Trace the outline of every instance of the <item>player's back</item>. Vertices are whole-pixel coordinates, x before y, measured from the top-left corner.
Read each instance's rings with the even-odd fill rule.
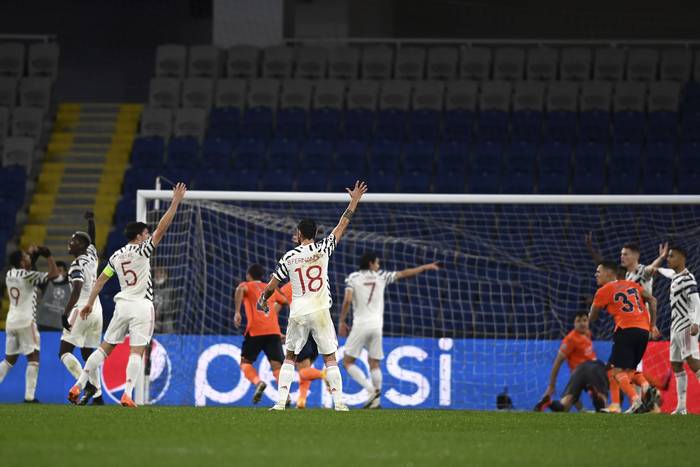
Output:
[[[93,288],[97,277],[98,263],[98,257],[96,249],[94,245],[90,244],[85,253],[76,257],[70,266],[68,275],[71,282],[77,280],[82,282],[82,288],[76,306],[82,305],[86,303]]]
[[[386,285],[395,281],[396,272],[361,270],[351,273],[346,280],[346,287],[352,289],[353,293],[352,299],[353,313],[353,326],[362,325],[368,325],[383,326],[384,302],[384,293]]]
[[[319,242],[299,246],[287,252],[279,262],[273,275],[281,282],[287,280],[291,283],[293,300],[290,306],[290,317],[310,314],[319,310],[330,309],[332,302],[328,277],[328,264],[335,247],[335,237],[331,234]]]
[[[43,272],[35,271],[30,271],[19,268],[11,268],[6,275],[6,287],[7,287],[10,305],[6,321],[6,329],[14,329],[29,326],[34,320],[34,316],[38,300],[37,298],[36,287],[48,281],[48,274]]]
[[[150,259],[155,247],[150,237],[140,244],[130,243],[119,249],[110,257],[109,264],[110,268],[116,272],[120,283],[121,291],[115,296],[115,300],[136,300],[145,299],[151,301],[153,300],[153,288],[151,276]]]
[[[269,310],[267,313],[257,309],[257,301],[267,285],[260,281],[250,281],[241,283],[245,286],[246,291],[243,298],[247,322],[246,327],[245,334],[252,336],[275,334],[280,335],[281,331],[279,325],[277,312],[275,310],[274,303],[280,301],[280,295],[276,292],[272,295],[268,301],[268,306]]]
[[[601,287],[597,293],[593,303],[597,306],[606,303],[600,308],[605,308],[613,317],[617,328],[623,329],[632,327],[650,330],[650,316],[642,296],[644,290],[642,286],[635,282],[628,280],[616,280],[608,283]]]
[[[566,355],[569,368],[572,370],[585,361],[597,359],[590,336],[590,333],[583,334],[576,331],[577,330],[572,330],[564,339],[560,348],[560,351]]]

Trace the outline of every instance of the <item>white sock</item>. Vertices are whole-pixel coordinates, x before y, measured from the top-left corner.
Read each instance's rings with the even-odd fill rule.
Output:
[[[367,390],[370,394],[374,393],[375,388],[372,383],[366,378],[364,373],[358,366],[353,363],[347,366],[346,369],[349,375],[357,382]],[[327,369],[330,370],[331,366]]]
[[[34,400],[37,383],[39,367],[39,362],[28,362],[26,370],[25,391],[25,400]]]
[[[0,383],[2,382],[9,371],[13,366],[13,365],[8,362],[9,361],[3,359],[0,363]]]
[[[96,371],[102,363],[107,357],[103,350],[100,347],[98,350],[92,353],[86,362],[82,372],[76,384],[83,390],[87,382],[90,378]]]
[[[373,385],[376,391],[381,391],[382,383],[382,373],[380,368],[373,368],[375,369],[371,369],[370,373]]]
[[[99,369],[94,370],[89,376],[89,380],[91,384],[97,388],[97,390],[94,395],[95,398],[103,396],[102,395],[102,391],[100,373],[100,367],[97,368]]]
[[[61,361],[69,372],[75,379],[79,378],[82,372],[82,367],[77,358],[71,353],[67,352],[60,356]]]
[[[285,406],[289,395],[290,389],[294,376],[294,364],[289,362],[285,361],[281,367],[278,378],[278,401],[276,405]]]
[[[677,390],[677,396],[678,400],[677,405],[677,409],[685,409],[686,407],[687,378],[686,372],[684,370],[675,374]]]
[[[336,407],[343,403],[342,380],[340,371],[337,365],[326,365],[326,381],[330,389],[334,404]]]
[[[141,370],[141,366],[143,358],[141,355],[135,353],[131,353],[129,357],[127,366],[126,371],[126,381],[125,385],[124,394],[131,398],[132,396],[133,389],[139,376]]]

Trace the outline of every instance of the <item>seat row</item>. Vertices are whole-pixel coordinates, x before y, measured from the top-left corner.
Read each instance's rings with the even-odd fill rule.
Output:
[[[12,136],[29,137],[39,139],[43,131],[44,119],[47,113],[42,108],[32,107],[19,107],[12,109],[0,106],[0,147],[2,147],[7,136]]]
[[[51,99],[53,87],[53,82],[51,78],[43,77],[27,77],[19,79],[8,76],[0,76],[0,107],[7,107],[11,109],[18,105],[26,107],[37,107],[45,109],[49,109],[51,104]]]
[[[311,108],[420,109],[449,110],[453,109],[522,110],[622,110],[677,111],[682,84],[672,81],[644,82],[564,81],[547,83],[538,81],[452,81],[448,82],[434,81],[413,82],[405,80],[372,81],[362,80],[354,81],[328,80],[314,81],[299,79],[280,80],[274,79],[257,79],[249,81],[238,79],[187,78],[183,80],[162,77],[151,79],[149,93],[149,106],[155,108],[194,107],[208,109],[212,107],[235,107],[241,109],[248,107],[299,108],[306,110]]]
[[[193,76],[255,78],[260,77],[284,79],[289,78],[320,79],[329,78],[349,80],[353,79],[384,80],[393,78],[411,80],[433,79],[448,80],[459,78],[473,80],[566,80],[583,81],[591,79],[613,81],[625,79],[632,81],[672,80],[681,82],[700,77],[700,52],[684,46],[663,47],[609,46],[600,47],[578,46],[497,47],[444,45],[434,46],[383,44],[329,47],[309,45],[291,46],[273,46],[262,49],[248,45],[239,45],[223,50],[211,45],[196,45],[188,47],[175,44],[166,44],[156,47],[155,76]]]
[[[17,78],[27,75],[32,76],[44,76],[52,78],[56,77],[58,70],[59,52],[60,52],[58,44],[54,43],[36,43],[32,44],[27,47],[22,43],[12,42],[0,42],[0,76],[11,76]]]

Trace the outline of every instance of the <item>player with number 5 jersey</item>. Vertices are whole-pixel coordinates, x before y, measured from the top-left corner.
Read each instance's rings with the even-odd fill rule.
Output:
[[[328,277],[328,266],[329,260],[350,222],[361,198],[367,190],[365,183],[357,181],[352,189],[346,189],[351,198],[349,205],[330,235],[316,242],[317,228],[316,222],[310,219],[304,219],[298,224],[296,233],[299,245],[285,254],[280,260],[272,278],[261,295],[257,305],[259,309],[267,310],[267,302],[281,283],[288,280],[292,286],[292,299],[286,337],[286,356],[279,375],[278,391],[279,397],[272,410],[284,410],[293,378],[296,359],[311,334],[317,343],[318,349],[323,356],[326,367],[326,380],[332,396],[335,410],[340,411],[348,410],[342,399],[342,381],[335,354],[337,347],[337,339],[330,313],[332,302]]]
[[[153,286],[151,275],[150,258],[167,231],[187,190],[185,184],[179,183],[174,187],[171,204],[162,217],[152,236],[147,225],[142,222],[134,222],[127,224],[125,231],[128,243],[114,253],[93,287],[86,305],[80,310],[80,318],[85,319],[89,316],[96,299],[106,282],[116,274],[118,278],[121,290],[115,297],[115,311],[99,349],[89,357],[75,385],[70,389],[68,400],[73,403],[77,402],[81,391],[92,391],[97,384],[97,370],[101,364],[118,344],[123,342],[128,334],[130,341],[130,354],[126,370],[126,382],[121,401],[121,406],[136,407],[132,397],[133,388],[140,373],[145,349],[150,343],[154,327]],[[88,381],[92,384],[86,387]]]

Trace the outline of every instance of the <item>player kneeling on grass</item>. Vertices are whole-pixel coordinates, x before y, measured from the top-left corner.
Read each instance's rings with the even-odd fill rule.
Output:
[[[5,281],[10,301],[10,305],[6,321],[6,332],[5,357],[0,364],[0,384],[18,359],[19,355],[25,355],[28,362],[25,375],[25,392],[24,401],[28,403],[39,402],[35,397],[39,367],[40,345],[40,338],[35,318],[37,302],[37,288],[59,275],[59,270],[48,248],[34,246],[30,248],[30,253],[36,253],[47,258],[49,269],[48,273],[31,270],[32,266],[32,261],[29,253],[19,250],[12,253],[9,257],[10,268],[6,275]]]
[[[69,391],[68,400],[72,403],[77,404],[81,391],[93,391],[97,384],[97,371],[100,365],[118,344],[123,342],[126,336],[130,337],[130,354],[126,370],[126,381],[124,391],[120,401],[122,406],[132,407],[136,406],[132,398],[133,389],[140,373],[144,352],[152,337],[154,326],[153,288],[151,277],[150,257],[166,233],[186,192],[186,186],[179,182],[173,190],[172,202],[160,221],[152,237],[147,225],[141,222],[133,222],[127,225],[125,232],[129,242],[111,256],[107,265],[97,280],[85,306],[80,310],[80,319],[88,319],[96,299],[104,285],[116,273],[119,280],[121,290],[115,297],[115,311],[99,349],[90,355],[76,383]],[[91,386],[85,387],[89,379]]]
[[[328,277],[328,265],[329,259],[346,230],[362,196],[367,190],[366,185],[358,181],[352,190],[347,189],[351,199],[348,207],[329,236],[320,241],[316,242],[317,225],[313,220],[305,219],[298,224],[297,235],[300,245],[286,253],[279,262],[272,278],[258,301],[258,308],[267,312],[267,302],[282,281],[289,280],[292,285],[293,297],[286,336],[286,357],[280,373],[279,384],[279,400],[270,410],[284,410],[293,378],[296,359],[305,345],[310,334],[314,337],[326,366],[326,380],[330,390],[336,411],[348,411],[342,396],[342,380],[336,359],[337,339],[330,313],[332,302]]]

